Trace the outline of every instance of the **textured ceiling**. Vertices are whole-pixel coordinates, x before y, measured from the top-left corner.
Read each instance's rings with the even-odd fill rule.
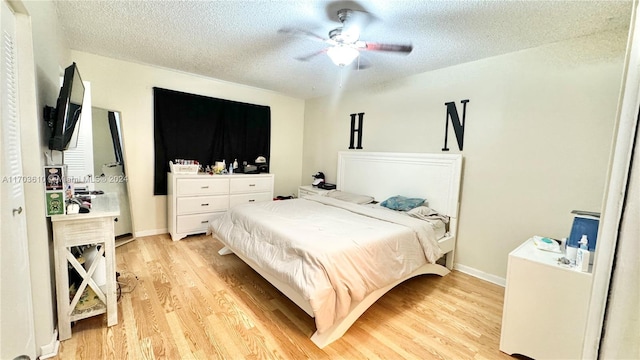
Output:
[[[114,58],[163,67],[275,91],[299,98],[310,98],[329,94],[339,88],[362,87],[453,65],[604,31],[629,27],[632,3],[628,1],[434,1],[419,0],[313,1],[256,0],[247,1],[55,1],[58,17],[69,45],[72,49]],[[335,13],[341,8],[366,10],[373,17],[362,33],[361,40],[388,43],[411,43],[414,49],[410,55],[363,51],[363,57],[372,66],[360,71],[335,66],[324,53],[304,62],[295,59],[321,50],[326,47],[324,43],[278,33],[279,29],[292,27],[307,30],[323,37],[339,25]]]

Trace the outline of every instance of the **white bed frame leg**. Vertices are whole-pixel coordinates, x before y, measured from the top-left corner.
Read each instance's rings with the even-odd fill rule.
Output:
[[[222,255],[228,255],[233,254],[233,251],[226,246],[225,246],[217,252],[219,253],[217,254]]]
[[[310,339],[321,349],[343,336],[344,334],[369,307],[381,297],[397,285],[405,281],[410,278],[420,275],[429,274],[434,274],[442,276],[446,275],[451,271],[443,266],[435,264],[425,264],[407,276],[383,288],[377,290],[368,295],[358,303],[353,305],[348,314],[341,320],[337,322],[327,330],[321,333],[315,332]]]
[[[454,264],[454,251],[447,253],[445,257],[445,265],[447,269],[452,270],[453,270]]]

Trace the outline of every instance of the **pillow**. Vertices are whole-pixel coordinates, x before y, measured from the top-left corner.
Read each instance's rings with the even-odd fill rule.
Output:
[[[419,206],[407,211],[410,216],[424,220],[437,219],[441,220],[445,223],[449,223],[449,217],[441,214],[430,208],[426,206]]]
[[[371,203],[374,199],[373,197],[369,196],[340,191],[341,190],[333,190],[329,192],[324,196],[334,198],[340,200],[358,204],[367,204]]]
[[[409,198],[402,196],[393,196],[383,201],[380,205],[387,208],[394,210],[403,211],[408,211],[412,209],[422,205],[427,200],[420,198]]]

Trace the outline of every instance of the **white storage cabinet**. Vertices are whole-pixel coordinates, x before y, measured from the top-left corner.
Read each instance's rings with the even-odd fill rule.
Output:
[[[188,235],[203,233],[207,231],[208,224],[214,215],[225,211],[233,206],[244,203],[271,201],[273,198],[274,174],[248,174],[214,175],[202,174],[184,175],[168,173],[168,221],[169,233],[174,241],[180,240]]]
[[[581,359],[589,300],[591,292],[592,274],[587,272],[581,272],[558,265],[558,259],[562,254],[538,250],[530,239],[509,253],[500,344],[500,350],[510,355],[518,354],[537,359]]]

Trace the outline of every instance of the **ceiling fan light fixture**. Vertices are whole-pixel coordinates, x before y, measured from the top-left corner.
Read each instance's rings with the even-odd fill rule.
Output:
[[[359,55],[359,51],[353,47],[345,46],[333,46],[327,50],[327,54],[335,65],[340,66],[347,66],[351,64]]]

